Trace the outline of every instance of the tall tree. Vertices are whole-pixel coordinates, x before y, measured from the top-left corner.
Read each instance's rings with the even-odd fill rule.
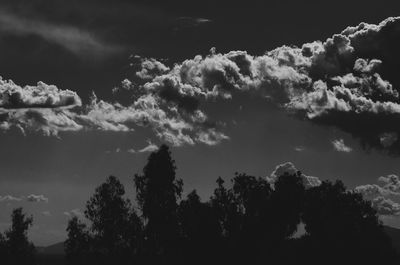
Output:
[[[159,254],[163,256],[171,255],[174,250],[178,241],[179,232],[177,214],[178,201],[181,196],[183,183],[182,180],[176,178],[176,169],[175,162],[172,158],[168,146],[162,145],[158,151],[154,152],[149,156],[148,161],[143,170],[143,175],[135,174],[134,179],[137,192],[137,201],[146,224],[145,231],[147,246],[152,255]]]
[[[67,260],[72,264],[81,265],[87,264],[90,259],[90,237],[86,225],[75,216],[69,220],[67,230],[67,235],[68,233],[67,239],[64,244],[66,255]]]
[[[35,264],[35,248],[33,244],[28,239],[28,229],[32,226],[33,222],[32,216],[27,217],[23,212],[22,208],[17,208],[13,210],[11,217],[12,219],[12,224],[10,229],[5,232],[5,243],[7,255],[7,263],[14,265],[18,265]]]
[[[106,182],[97,187],[94,194],[89,200],[86,205],[85,216],[90,223],[90,230],[93,240],[94,248],[99,252],[100,256],[109,257],[115,261],[116,258],[126,258],[134,252],[139,242],[133,239],[132,230],[140,229],[140,224],[135,212],[132,209],[130,201],[124,198],[125,192],[124,187],[116,177],[112,176],[107,178]]]
[[[237,229],[237,223],[239,216],[238,208],[234,201],[234,197],[231,190],[228,190],[224,185],[224,181],[220,176],[217,181],[217,187],[214,191],[213,195],[211,196],[210,201],[212,207],[215,211],[217,215],[221,228],[222,233],[225,239],[229,239],[233,235]]]
[[[214,257],[218,254],[217,249],[221,242],[221,229],[216,212],[209,203],[203,203],[195,190],[188,194],[186,199],[182,201],[179,206],[179,215],[181,230],[184,242],[184,253],[186,263],[195,264],[211,263],[210,256]],[[203,254],[207,252],[207,256]]]
[[[275,240],[282,240],[291,237],[297,230],[297,228],[301,221],[301,216],[304,206],[305,187],[304,186],[300,170],[294,174],[286,173],[278,177],[274,184],[275,189],[272,197],[273,209],[271,213],[274,222],[273,227]]]

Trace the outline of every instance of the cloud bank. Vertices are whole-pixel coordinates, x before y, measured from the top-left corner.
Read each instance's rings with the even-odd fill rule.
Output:
[[[395,85],[400,83],[390,71],[400,57],[398,49],[400,29],[400,18],[389,18],[377,25],[362,23],[357,26],[348,28],[324,41],[317,41],[304,44],[300,47],[290,46],[282,46],[259,56],[253,56],[244,51],[232,51],[224,54],[218,53],[213,48],[208,56],[199,55],[172,66],[167,66],[161,61],[136,57],[136,76],[130,80],[124,80],[120,88],[113,91],[117,94],[123,91],[130,93],[131,103],[125,104],[99,99],[94,95],[88,104],[82,105],[77,95],[73,92],[56,89],[53,85],[45,88],[49,90],[48,102],[45,90],[41,96],[32,92],[22,93],[14,102],[6,98],[0,118],[0,128],[7,129],[14,125],[24,130],[40,131],[47,135],[55,135],[64,131],[95,130],[121,132],[132,131],[139,127],[148,127],[162,140],[176,146],[200,143],[214,145],[230,138],[224,131],[225,120],[219,120],[207,111],[205,105],[223,101],[229,101],[239,93],[249,93],[267,99],[265,104],[274,104],[289,114],[317,124],[335,126],[359,139],[364,147],[381,149],[391,154],[400,154],[400,109],[399,88]],[[344,144],[340,146],[342,151],[349,150]],[[42,83],[32,90],[39,90]],[[11,88],[5,87],[8,94]],[[394,82],[387,81],[389,76]]]

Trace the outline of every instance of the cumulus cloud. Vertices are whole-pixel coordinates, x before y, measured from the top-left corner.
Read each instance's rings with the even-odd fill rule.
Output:
[[[71,26],[51,24],[51,23],[19,16],[9,12],[1,11],[0,14],[0,31],[7,32],[8,34],[19,35],[35,35],[49,42],[56,44],[77,55],[86,57],[89,56],[103,57],[114,53],[120,51],[121,48],[114,45],[108,44],[86,31]]]
[[[378,214],[383,215],[399,215],[400,213],[400,204],[395,202],[390,199],[380,196],[375,198],[372,201],[372,205],[376,210]]]
[[[377,210],[378,214],[385,215],[396,215],[400,214],[400,204],[390,199],[389,197],[400,197],[400,178],[396,175],[392,174],[387,176],[382,176],[377,179],[380,184],[369,184],[357,186],[354,191],[363,194],[364,198],[370,200],[373,207]]]
[[[383,184],[383,188],[390,191],[390,192],[397,193],[400,195],[400,180],[398,176],[393,174],[386,176],[381,176],[378,180],[379,182]]]
[[[377,25],[362,23],[355,27],[350,27],[326,40],[306,43],[299,47],[291,46],[282,46],[259,56],[253,56],[244,51],[232,51],[224,54],[218,53],[213,48],[207,56],[199,56],[168,66],[158,59],[137,58],[136,74],[134,78],[123,80],[120,89],[113,90],[115,95],[122,90],[131,94],[131,102],[125,105],[100,99],[94,95],[89,103],[81,106],[79,98],[74,92],[47,87],[41,97],[25,88],[16,97],[17,101],[4,98],[4,109],[0,115],[0,129],[6,130],[14,126],[23,130],[41,131],[48,135],[55,135],[59,132],[84,130],[88,129],[119,132],[132,132],[138,127],[149,127],[158,138],[176,146],[200,143],[215,145],[230,138],[224,131],[225,120],[220,120],[207,111],[206,105],[216,102],[229,101],[239,93],[250,93],[269,100],[267,104],[275,104],[288,113],[315,123],[337,127],[361,140],[361,146],[377,148],[393,154],[400,154],[400,106],[399,89],[387,79],[388,75],[382,69],[393,63],[394,57],[390,54],[398,55],[397,48],[393,43],[398,43],[400,18],[389,18]],[[335,145],[342,151],[351,151],[342,141],[338,140]]]
[[[400,180],[398,176],[393,174],[379,177],[377,181],[381,184],[369,184],[357,186],[354,190],[357,192],[361,193],[367,197],[386,196],[400,196]]]
[[[298,173],[299,172],[292,162],[287,162],[276,166],[276,167],[269,177],[267,177],[268,181],[273,184],[279,177],[287,173],[288,174],[293,175]],[[301,172],[301,177],[303,181],[303,183],[306,188],[310,188],[315,187],[321,185],[321,181],[318,177],[308,176],[302,173]]]
[[[8,130],[14,127],[20,129],[25,135],[25,130],[34,131],[38,131],[46,135],[56,135],[61,131],[75,131],[79,130],[83,127],[76,123],[73,118],[74,115],[71,109],[82,105],[81,99],[75,92],[68,90],[62,90],[53,85],[48,85],[42,82],[38,82],[37,86],[28,86],[22,87],[9,80],[4,80],[0,78],[0,128],[4,130]]]
[[[352,151],[352,150],[353,149],[345,144],[343,139],[336,139],[338,140],[333,140],[332,143],[333,146],[335,151],[339,152],[343,152],[348,153]]]

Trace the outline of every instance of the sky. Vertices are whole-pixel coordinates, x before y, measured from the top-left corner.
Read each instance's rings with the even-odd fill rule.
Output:
[[[208,199],[216,185],[215,180],[221,175],[228,183],[236,171],[270,178],[279,170],[301,170],[311,186],[318,185],[319,180],[342,180],[349,189],[360,192],[373,203],[385,224],[400,228],[400,105],[400,80],[397,72],[400,65],[400,3],[390,0],[381,3],[364,1],[263,1],[249,0],[244,2],[177,0],[168,1],[90,0],[1,0],[0,6],[0,108],[0,231],[9,227],[11,210],[20,206],[35,219],[29,236],[37,246],[45,246],[65,240],[67,221],[72,216],[82,216],[86,202],[94,191],[109,175],[116,175],[125,186],[128,197],[134,200],[133,174],[141,172],[150,153],[163,143],[170,145],[178,169],[177,174],[184,182],[185,194],[195,188],[204,200]]]

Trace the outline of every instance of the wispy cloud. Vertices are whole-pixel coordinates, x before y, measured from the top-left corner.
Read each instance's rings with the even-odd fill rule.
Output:
[[[297,152],[301,152],[305,151],[306,148],[303,146],[298,146],[294,147],[294,150]]]
[[[136,151],[135,149],[129,149],[128,152],[131,153],[149,153],[154,152],[158,150],[158,146],[150,141],[149,139],[147,142],[149,144],[143,148]]]
[[[84,213],[78,208],[74,209],[73,209],[69,211],[65,211],[63,214],[68,217],[70,218],[73,217],[83,218],[84,217]]]
[[[48,202],[49,200],[48,198],[43,195],[39,195],[31,194],[32,195],[16,197],[11,195],[0,196],[0,202],[19,202],[23,201],[32,202]]]
[[[197,27],[202,25],[211,23],[213,22],[211,19],[198,17],[180,17],[176,19],[176,24],[174,28],[175,31],[191,28]]]
[[[10,195],[6,195],[4,196],[0,196],[0,202],[11,202],[22,201],[22,198],[16,197]]]
[[[88,31],[67,25],[59,25],[44,21],[34,19],[24,18],[8,12],[0,11],[0,31],[6,32],[10,34],[25,36],[23,35],[33,35],[38,36],[47,41],[56,44],[77,55],[82,56],[90,56],[103,57],[117,52],[122,49],[116,45],[108,44],[96,37]]]
[[[51,212],[49,211],[44,211],[40,213],[43,214],[41,215],[48,217],[52,216]]]

